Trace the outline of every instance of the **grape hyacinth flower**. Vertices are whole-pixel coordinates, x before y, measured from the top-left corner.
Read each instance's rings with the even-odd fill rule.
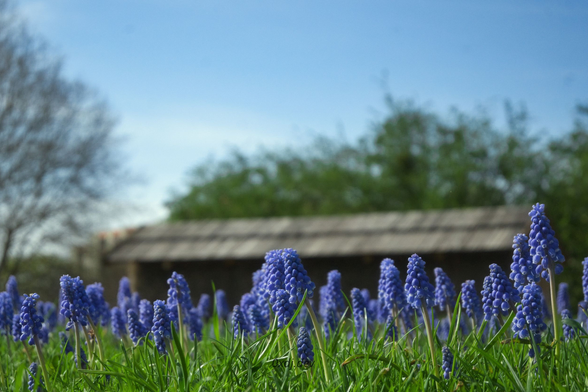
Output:
[[[314,360],[313,346],[309,335],[305,327],[301,327],[298,334],[297,343],[297,349],[298,357],[302,365],[307,366],[311,366]]]
[[[301,302],[306,291],[308,299],[312,298],[315,285],[310,279],[302,264],[301,260],[295,250],[290,248],[282,249],[281,256],[284,261],[284,283],[285,289],[290,295],[290,302],[296,305]]]
[[[149,300],[144,299],[139,302],[139,318],[140,322],[144,325],[147,331],[150,331],[153,325],[153,315],[154,317],[153,306]]]
[[[573,339],[577,336],[576,329],[572,326],[565,323],[563,323],[563,332],[565,340],[568,341]],[[564,320],[573,319],[571,311],[567,309],[565,309],[561,312],[562,320]]]
[[[117,307],[113,307],[111,310],[111,325],[112,333],[118,338],[122,340],[127,333],[125,319],[121,309]]]
[[[235,305],[233,309],[232,321],[233,325],[234,338],[237,339],[241,335],[246,335],[250,332],[248,324],[246,319],[239,305]]]
[[[34,339],[41,331],[43,321],[43,318],[37,314],[36,307],[36,301],[39,297],[39,294],[34,293],[29,296],[25,294],[20,313],[21,334],[19,339],[24,342],[28,338],[29,345],[34,345]]]
[[[12,322],[14,314],[12,300],[8,292],[0,292],[0,331],[5,331],[6,334],[9,334],[12,326]]]
[[[588,320],[588,316],[587,316],[585,311],[588,311],[588,256],[582,262],[583,267],[582,286],[583,296],[583,300],[578,305],[578,320],[580,323],[584,323]]]
[[[408,266],[405,290],[407,293],[407,303],[414,309],[421,310],[424,318],[434,372],[437,377],[439,376],[435,358],[435,353],[432,328],[428,312],[434,305],[434,289],[429,280],[424,269],[426,263],[417,254],[413,254],[408,260]]]
[[[182,310],[182,316],[186,316],[189,311],[193,306],[190,294],[191,292],[187,282],[182,274],[178,274],[175,270],[167,281],[170,287],[168,290],[168,297],[167,302],[168,306],[180,306]]]
[[[103,295],[104,289],[100,283],[94,283],[86,286],[86,293],[88,297],[89,301],[89,315],[94,325],[98,325],[100,322],[103,316],[108,310],[108,306],[105,300]]]
[[[443,376],[446,380],[450,379],[451,372],[454,364],[454,357],[448,347],[444,346],[442,349],[442,362]]]
[[[461,299],[463,309],[465,310],[467,315],[472,321],[474,328],[481,320],[483,316],[482,309],[482,305],[479,297],[475,289],[475,280],[468,280],[462,284]]]
[[[77,323],[83,326],[87,326],[87,318],[89,314],[90,305],[90,301],[84,287],[83,282],[79,277],[72,278],[68,275],[65,275],[60,278],[60,285],[63,296],[63,300],[61,304],[61,313],[70,320],[68,321],[66,326],[66,330],[70,329]]]
[[[430,283],[424,269],[425,263],[417,254],[413,254],[409,259],[405,290],[407,294],[407,303],[415,309],[423,307],[427,309],[434,306],[434,288]]]
[[[139,306],[141,299],[140,294],[137,292],[133,292],[131,298],[131,304],[133,309],[138,313],[139,311]]]
[[[435,268],[434,271],[436,279],[436,285],[434,293],[435,293],[435,303],[441,311],[446,310],[449,318],[451,318],[452,314],[452,310],[454,309],[456,297],[455,287],[453,283],[444,271],[440,268]]]
[[[6,291],[10,296],[12,303],[13,308],[13,312],[15,313],[20,311],[21,305],[23,300],[18,291],[18,287],[16,278],[12,274],[8,279],[6,286]]]
[[[556,295],[555,276],[563,272],[563,268],[562,264],[565,259],[559,247],[559,243],[555,236],[555,232],[551,227],[549,219],[545,215],[545,205],[537,203],[533,207],[529,213],[532,223],[529,237],[530,253],[533,262],[536,266],[536,273],[540,273],[542,277],[548,281],[550,285],[550,293],[552,310],[555,341],[558,342],[561,340],[560,319],[555,316],[559,314],[557,310]],[[556,344],[556,356],[559,356],[560,347]]]
[[[529,214],[532,220],[529,243],[530,247],[530,253],[533,262],[536,266],[536,272],[541,274],[543,278],[549,281],[550,277],[548,271],[550,269],[554,271],[556,275],[563,271],[563,267],[561,264],[565,259],[559,247],[559,243],[555,236],[555,231],[551,228],[549,219],[545,216],[545,205],[537,203],[533,207]]]
[[[262,334],[269,328],[269,324],[263,316],[260,311],[259,307],[254,303],[247,308],[247,314],[248,323],[251,328],[250,328],[253,333]]]
[[[211,317],[211,313],[212,303],[210,295],[203,293],[200,297],[197,307],[203,319],[207,319]]]
[[[407,306],[406,295],[403,284],[400,278],[400,273],[394,264],[394,261],[390,259],[384,259],[380,265],[380,276],[378,290],[378,295],[382,308],[384,309],[383,314],[386,318],[391,314],[395,321],[396,327],[398,329],[402,320],[405,331],[409,331],[411,323],[401,316]]]
[[[367,319],[367,329],[365,332],[365,336],[367,340],[371,340],[371,333],[369,329],[371,326],[371,322],[367,314],[367,305],[364,297],[359,289],[353,288],[351,292],[351,296],[353,312],[356,334],[358,339],[361,339],[363,334],[365,324]]]
[[[336,311],[335,307],[331,305],[327,307],[326,314],[323,318],[323,328],[325,335],[326,339],[330,338],[331,333],[334,333],[337,328],[338,322]]]
[[[20,341],[20,337],[22,333],[22,327],[20,319],[20,314],[15,314],[14,313],[12,322],[11,333],[13,337],[14,342],[16,342]]]
[[[38,366],[36,362],[33,362],[29,367],[28,386],[29,391],[41,392],[43,389],[44,384],[43,383],[43,377],[39,375],[38,374]],[[35,385],[37,385],[37,387],[35,390]]]
[[[217,290],[215,293],[217,312],[218,317],[222,319],[224,319],[228,316],[229,312],[229,307],[224,290]]]
[[[127,310],[128,329],[131,340],[136,345],[139,343],[140,339],[146,336],[148,332],[144,325],[140,322],[139,316],[135,310],[131,308]]]
[[[483,311],[485,315],[485,320],[489,321],[491,317],[501,315],[506,316],[510,307],[509,302],[516,303],[520,301],[519,291],[515,288],[514,288],[501,268],[496,264],[492,264],[490,267],[490,275],[485,278],[482,294]]]
[[[329,305],[332,309],[336,307],[330,305],[330,299],[328,293],[328,289],[327,285],[324,285],[319,288],[319,312],[320,316],[324,319],[326,316],[326,312],[329,307]]]
[[[562,315],[563,310],[571,310],[568,284],[566,283],[560,283],[559,286],[557,296],[557,306],[558,310]]]
[[[334,304],[334,307],[338,315],[342,315],[346,308],[346,302],[343,295],[341,281],[341,273],[337,270],[331,270],[327,275],[327,283],[325,291],[325,300]]]
[[[132,295],[130,283],[129,279],[125,276],[120,279],[119,283],[119,287],[117,295],[117,305],[120,310],[122,315],[123,315],[123,319],[125,323],[127,322],[126,318],[127,310],[132,307]]]
[[[164,301],[158,300],[153,302],[154,311],[153,326],[151,330],[153,334],[155,343],[158,350],[161,354],[167,354],[166,345],[166,339],[171,339],[171,322],[169,316],[168,309]]]
[[[276,292],[281,289],[285,290],[285,273],[284,260],[280,254],[280,250],[273,250],[266,253],[265,258],[265,262],[267,266],[266,277],[266,283],[265,285],[266,291],[264,295],[269,301],[272,307],[276,301],[275,296]]]
[[[253,294],[249,293],[245,293],[241,298],[240,302],[240,306],[241,310],[246,317],[248,324],[250,321],[248,315],[248,311],[250,306],[258,304],[257,303],[257,301]]]
[[[189,312],[188,326],[189,328],[189,336],[190,340],[194,340],[201,341],[203,336],[202,331],[203,325],[201,316],[200,311],[197,307],[193,307]]]
[[[290,301],[290,296],[285,290],[281,289],[274,294],[275,302],[272,308],[278,320],[278,328],[283,328],[288,325],[288,324],[294,315],[296,309]],[[296,320],[292,321],[292,326],[296,327]]]
[[[380,313],[379,305],[379,301],[376,299],[370,299],[368,303],[368,316],[372,322],[374,322],[378,321],[378,317],[381,312]]]
[[[517,306],[517,312],[512,324],[512,329],[514,333],[514,337],[523,339],[532,338],[538,346],[541,341],[541,332],[546,329],[546,324],[543,322],[541,314],[541,288],[535,283],[527,284],[523,289],[523,297],[520,305]],[[529,351],[529,357],[534,358],[535,354],[533,347]]]
[[[512,248],[514,249],[513,252],[510,278],[514,283],[515,288],[520,291],[524,285],[534,282],[538,284],[541,278],[540,274],[536,272],[536,267],[533,263],[530,253],[529,238],[524,234],[518,234],[514,236]]]

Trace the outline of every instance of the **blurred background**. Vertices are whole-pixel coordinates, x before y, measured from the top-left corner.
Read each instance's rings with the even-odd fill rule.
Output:
[[[254,222],[260,227],[279,224],[279,217],[309,217],[310,221],[291,219],[289,225],[321,224],[321,236],[340,235],[335,221],[317,220],[323,216],[378,217],[391,212],[421,211],[433,224],[409,227],[423,233],[414,250],[429,242],[427,232],[448,224],[425,212],[443,210],[486,211],[479,216],[489,220],[497,210],[472,208],[512,206],[518,215],[536,202],[544,203],[566,259],[564,276],[576,301],[581,297],[581,261],[588,256],[588,15],[588,3],[581,1],[554,2],[382,1],[159,1],[0,0],[0,282],[15,273],[22,292],[36,291],[45,299],[57,299],[58,277],[65,273],[82,276],[87,284],[100,279],[113,299],[120,275],[130,275],[133,288],[165,286],[161,273],[177,268],[204,276],[192,291],[211,291],[210,280],[222,280],[221,274],[245,264],[260,268],[265,243],[285,247],[292,241],[318,233],[285,229],[266,243],[253,234],[204,226],[221,218],[218,228]],[[512,234],[526,229],[503,214],[508,236],[494,252],[463,239],[444,252],[432,246],[423,252],[449,269],[460,270],[464,277],[494,261],[508,269]],[[344,289],[354,286],[353,268],[368,268],[375,289],[380,257],[405,256],[409,250],[383,246],[377,251],[351,249],[322,255],[304,241],[297,247],[310,273],[328,271],[344,261],[350,271]],[[194,252],[176,250],[181,241],[202,244]],[[482,221],[463,226],[463,232],[487,223]],[[200,251],[217,238],[216,250]],[[384,229],[396,234],[399,226],[389,225]],[[146,297],[166,295],[154,289]],[[242,248],[251,245],[258,256]],[[242,293],[228,293],[233,301]]]

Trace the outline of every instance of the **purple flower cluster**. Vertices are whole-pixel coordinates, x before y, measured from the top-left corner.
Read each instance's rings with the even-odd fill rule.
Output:
[[[314,360],[313,346],[309,335],[305,327],[301,327],[298,334],[297,343],[297,349],[298,357],[303,366],[308,366],[312,364]]]
[[[368,306],[363,295],[362,295],[360,290],[354,287],[351,291],[351,296],[355,328],[358,339],[361,339],[363,331],[367,320],[367,330],[365,331],[367,340],[371,340],[371,334],[369,328],[371,325],[370,320],[367,314],[367,310]]]
[[[545,205],[537,203],[533,207],[529,214],[532,220],[529,238],[530,254],[533,262],[536,266],[536,273],[541,275],[544,279],[549,280],[548,269],[553,269],[556,275],[563,271],[563,267],[561,264],[565,259],[559,247],[559,243],[555,236],[555,231],[551,228],[549,219],[545,216]]]
[[[83,281],[78,277],[72,279],[69,275],[65,275],[60,278],[60,282],[62,297],[63,299],[61,303],[61,314],[68,318],[69,320],[66,326],[66,330],[71,329],[77,322],[83,326],[87,326],[87,317],[89,316],[90,306],[90,300],[83,285]]]
[[[130,338],[136,346],[139,342],[140,344],[140,339],[146,336],[148,332],[148,330],[139,319],[139,315],[137,313],[134,309],[128,309],[127,312],[128,327]]]
[[[40,375],[38,375],[38,365],[36,362],[32,362],[28,369],[29,371],[28,382],[27,384],[29,391],[41,392],[44,388],[43,385],[43,377]],[[38,387],[35,389],[35,385]]]
[[[455,305],[456,294],[455,287],[453,283],[444,271],[440,268],[435,268],[434,271],[436,279],[435,278],[436,285],[434,293],[435,293],[435,303],[441,311],[445,310],[448,306],[452,311]]]
[[[100,283],[95,283],[87,286],[86,291],[89,301],[89,315],[94,325],[98,325],[102,320],[102,325],[105,325],[105,321],[109,318],[108,315],[110,312],[108,303],[105,300],[103,295],[104,289]]]
[[[12,320],[14,315],[13,306],[12,300],[8,292],[0,292],[0,331],[5,331],[10,329],[12,325]]]
[[[203,325],[201,316],[200,311],[197,307],[193,307],[189,312],[188,324],[189,330],[189,338],[192,340],[196,340],[200,341],[202,338],[202,331]]]
[[[34,338],[41,333],[43,318],[37,314],[36,305],[36,301],[39,297],[39,294],[34,293],[29,296],[25,293],[20,312],[20,322],[21,328],[19,340],[24,341],[28,338],[28,343],[33,346],[34,343]]]
[[[533,263],[530,253],[529,238],[523,234],[518,234],[514,236],[512,248],[513,248],[513,252],[510,278],[514,283],[515,288],[520,291],[525,284],[536,282],[534,283],[539,283],[541,276],[536,270],[536,267]]]
[[[150,331],[153,325],[153,319],[154,313],[152,303],[148,300],[144,299],[139,302],[139,318],[140,322],[144,325],[148,332]]]
[[[234,338],[236,339],[243,335],[247,335],[250,331],[249,326],[245,317],[239,305],[235,305],[233,309],[232,319],[233,327]]]
[[[300,258],[295,250],[290,248],[286,248],[281,251],[281,256],[284,261],[284,282],[285,290],[289,293],[290,297],[289,301],[293,304],[297,304],[301,302],[306,291],[308,299],[313,298],[313,292],[315,288],[315,284],[310,279],[302,263]]]
[[[510,308],[509,302],[516,303],[520,301],[519,293],[517,289],[513,287],[503,270],[496,264],[492,264],[490,267],[490,275],[485,278],[484,281],[482,295],[483,311],[485,316],[485,320],[489,321],[493,316],[497,316],[500,314],[507,315]]]
[[[346,307],[346,305],[342,290],[341,279],[341,273],[337,270],[332,270],[327,275],[327,284],[320,296],[321,304],[324,300],[324,307],[325,307],[321,313],[324,316],[323,312],[334,311],[338,315],[342,315]]]
[[[222,290],[218,290],[215,292],[216,306],[217,310],[217,314],[221,319],[225,319],[228,315],[230,310],[229,311],[229,306],[226,297],[226,293]]]
[[[187,317],[190,310],[193,306],[190,294],[191,292],[188,284],[183,275],[178,273],[174,271],[171,277],[166,281],[169,285],[167,303],[168,307],[176,307],[179,305],[182,310],[182,316]]]
[[[450,378],[451,372],[454,365],[454,357],[448,347],[444,346],[442,349],[442,361],[443,377],[447,380]]]
[[[111,310],[111,325],[112,333],[120,339],[127,335],[126,323],[126,319],[123,315],[122,310],[118,307],[113,307]]]
[[[290,295],[284,289],[280,289],[275,292],[274,297],[274,303],[272,308],[278,320],[278,328],[282,328],[286,326],[292,319],[296,310],[294,306],[290,301]],[[291,325],[296,326],[296,320],[295,319]]]
[[[481,302],[475,288],[475,280],[468,280],[462,284],[461,299],[463,309],[465,310],[468,317],[472,319],[478,324],[481,320],[483,315]]]
[[[380,265],[380,276],[378,288],[378,295],[381,305],[385,310],[384,314],[386,317],[396,309],[397,314],[407,306],[406,294],[400,277],[400,273],[394,264],[394,261],[390,259],[384,259]]]
[[[130,283],[129,279],[125,276],[120,279],[119,283],[119,287],[117,295],[117,305],[121,312],[126,325],[126,318],[127,310],[133,307],[132,302],[132,295]]]
[[[563,325],[563,331],[565,340],[568,341],[573,339],[577,336],[576,329],[572,326],[565,323]],[[571,313],[568,309],[564,309],[561,313],[562,319],[563,320],[573,319],[573,317]]]
[[[429,280],[424,269],[426,263],[417,254],[413,254],[408,261],[408,268],[405,287],[405,291],[407,295],[407,303],[415,309],[419,309],[422,305],[426,308],[431,308],[435,302],[434,289]]]
[[[6,286],[6,291],[10,296],[12,303],[13,308],[13,312],[19,312],[23,299],[19,294],[17,282],[15,277],[12,274],[8,279]]]
[[[541,332],[546,329],[546,324],[543,322],[541,312],[541,289],[536,283],[532,283],[523,287],[523,297],[520,304],[517,307],[517,312],[512,324],[512,328],[515,338],[533,338],[537,346],[541,341]],[[532,347],[529,352],[529,356],[532,358],[536,355]]]
[[[154,308],[154,312],[153,325],[151,331],[153,334],[155,343],[157,348],[160,353],[165,354],[167,353],[166,346],[166,339],[171,339],[171,321],[169,316],[168,309],[164,301],[156,300],[153,304]]]
[[[199,311],[201,316],[203,319],[207,319],[211,317],[212,300],[209,294],[203,293],[200,297],[197,307]]]

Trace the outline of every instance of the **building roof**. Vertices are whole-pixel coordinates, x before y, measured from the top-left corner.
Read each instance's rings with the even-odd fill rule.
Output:
[[[160,224],[141,228],[121,242],[105,255],[107,261],[113,263],[133,261],[138,262],[187,261],[257,259],[263,257],[268,250],[288,247],[296,249],[302,257],[332,257],[426,253],[505,251],[511,249],[513,235],[529,231],[530,221],[527,214],[528,208],[499,206],[495,207],[420,211],[368,213],[339,216],[260,218],[192,221]]]

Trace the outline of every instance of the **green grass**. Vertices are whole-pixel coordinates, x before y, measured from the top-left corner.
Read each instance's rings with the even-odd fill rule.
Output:
[[[312,335],[316,361],[309,367],[285,366],[291,357],[288,335],[284,330],[274,329],[262,336],[233,338],[231,326],[223,322],[217,325],[211,321],[204,325],[204,340],[183,345],[178,333],[170,341],[173,353],[160,355],[151,340],[147,339],[139,346],[118,340],[108,331],[99,328],[97,332],[104,344],[105,362],[101,364],[97,350],[88,369],[78,371],[73,360],[73,354],[62,355],[57,329],[43,349],[53,391],[255,391],[259,390],[286,391],[455,391],[588,391],[588,349],[585,335],[570,341],[560,343],[561,355],[555,359],[552,332],[546,332],[535,362],[528,357],[529,341],[511,339],[510,324],[512,317],[506,318],[503,329],[481,341],[482,334],[471,333],[464,336],[456,325],[458,317],[454,315],[448,342],[435,338],[435,352],[438,363],[432,364],[426,333],[422,325],[395,342],[383,338],[383,325],[375,325],[373,341],[357,341],[351,319],[345,319],[339,328],[326,343],[325,355],[330,381],[326,381],[316,335]],[[0,391],[27,391],[28,361],[22,343],[8,342],[3,335],[0,341]],[[441,373],[441,345],[448,345],[455,357],[456,368],[450,380],[434,377],[434,365]],[[36,361],[36,354],[30,346],[31,357]]]

